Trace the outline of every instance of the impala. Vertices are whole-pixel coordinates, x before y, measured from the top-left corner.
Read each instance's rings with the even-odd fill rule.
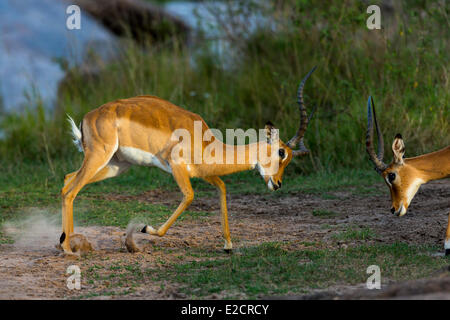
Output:
[[[75,143],[84,154],[84,160],[80,169],[65,176],[62,193],[62,233],[60,241],[63,251],[71,255],[70,236],[73,232],[73,201],[82,188],[87,184],[118,176],[132,165],[155,166],[171,174],[183,195],[182,201],[167,221],[158,230],[147,225],[140,231],[162,237],[179,216],[190,204],[195,196],[189,179],[198,176],[219,189],[223,233],[225,240],[225,250],[230,251],[232,247],[228,222],[225,183],[218,177],[241,171],[257,168],[269,189],[275,190],[281,187],[284,169],[294,157],[309,153],[302,140],[309,122],[303,100],[303,89],[306,81],[315,69],[315,66],[300,83],[297,94],[297,98],[300,114],[300,125],[295,135],[285,144],[278,137],[278,130],[269,122],[265,127],[266,139],[242,146],[231,145],[223,143],[214,137],[208,142],[188,144],[193,150],[186,161],[179,161],[172,156],[177,143],[171,138],[175,131],[183,130],[194,135],[195,126],[200,122],[201,134],[210,129],[199,115],[183,109],[169,102],[154,96],[139,96],[107,103],[86,114],[78,128],[69,116]],[[234,161],[211,162],[206,151],[211,143],[220,149],[223,159],[232,153]],[[239,151],[245,155],[244,161],[236,161]],[[193,161],[194,156],[199,154],[202,161]],[[272,161],[276,162],[275,170],[271,170]],[[186,157],[187,153],[182,149],[182,154]]]
[[[401,135],[397,134],[394,139],[392,146],[393,156],[392,162],[388,165],[383,162],[384,150],[384,142],[377,123],[375,108],[372,97],[368,98],[368,126],[366,138],[366,150],[377,171],[383,178],[390,190],[392,204],[391,211],[393,215],[400,216],[405,215],[412,200],[421,185],[433,180],[445,178],[450,175],[450,145],[438,151],[411,158],[404,158],[405,150],[405,145]],[[445,254],[450,255],[450,213],[447,228],[445,240]],[[373,122],[375,123],[378,139],[378,151],[375,155],[373,144]],[[372,118],[372,110],[373,112],[373,121]]]

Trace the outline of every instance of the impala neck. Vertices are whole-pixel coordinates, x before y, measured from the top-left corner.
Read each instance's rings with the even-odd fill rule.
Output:
[[[441,150],[423,155],[417,157],[409,158],[405,159],[405,163],[414,167],[421,175],[423,180],[426,182],[433,180],[441,179],[450,176],[450,146],[449,146]]]
[[[251,170],[258,166],[258,155],[260,144],[260,142],[243,145],[229,145],[221,142],[221,146],[223,151],[223,164],[217,164],[212,167],[217,168],[219,175],[226,175],[242,171]]]

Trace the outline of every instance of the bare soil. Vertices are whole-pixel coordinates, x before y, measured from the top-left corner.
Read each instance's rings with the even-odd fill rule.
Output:
[[[388,190],[379,195],[357,196],[351,190],[330,192],[325,196],[298,193],[280,196],[264,195],[228,195],[228,203],[230,228],[235,249],[270,241],[294,243],[297,250],[314,242],[316,248],[326,248],[362,244],[403,242],[411,244],[433,244],[443,246],[450,206],[450,180],[442,180],[422,186],[405,216],[400,218],[391,215]],[[114,298],[137,299],[181,299],[186,297],[177,291],[177,285],[168,281],[163,284],[149,281],[135,285],[133,293],[122,295],[117,291],[115,295],[95,296],[105,290],[104,284],[82,282],[82,291],[69,290],[66,285],[68,265],[79,265],[82,273],[91,268],[99,267],[109,271],[110,265],[123,263],[130,264],[136,263],[144,269],[177,262],[186,251],[199,248],[222,253],[223,242],[218,197],[206,197],[194,200],[189,211],[214,211],[210,216],[176,222],[164,237],[158,238],[143,234],[136,234],[135,239],[138,245],[144,249],[141,253],[129,254],[124,245],[125,230],[117,227],[77,227],[75,232],[86,235],[96,251],[80,258],[63,256],[55,246],[60,235],[53,229],[48,237],[55,239],[54,245],[36,246],[27,246],[15,244],[0,244],[0,299],[61,299],[79,297],[88,292],[84,298],[109,299]],[[445,271],[442,275],[438,275],[433,279],[394,284],[381,292],[370,293],[358,287],[339,287],[303,296],[283,298],[311,299],[412,298],[450,298],[450,278]],[[134,197],[110,194],[104,196],[112,201],[122,201],[133,198],[143,202],[165,204],[172,208],[177,206],[182,197],[178,193],[155,190]],[[354,240],[341,243],[332,237],[349,227],[370,228],[375,232],[374,238],[367,240]],[[333,211],[330,216],[313,216],[313,210]]]

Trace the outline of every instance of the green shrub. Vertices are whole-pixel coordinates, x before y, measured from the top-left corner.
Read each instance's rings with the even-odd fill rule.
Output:
[[[72,70],[66,81],[61,85],[58,104],[51,114],[46,114],[42,105],[37,103],[24,113],[3,116],[0,127],[4,137],[0,142],[0,155],[4,159],[51,161],[52,157],[72,157],[76,150],[72,145],[65,114],[70,113],[78,123],[85,113],[111,100],[143,94],[154,94],[201,115],[211,128],[261,128],[268,119],[279,127],[282,140],[293,136],[299,122],[296,102],[296,91],[299,81],[315,65],[319,66],[305,87],[305,102],[309,110],[317,105],[317,111],[305,136],[305,142],[313,153],[301,160],[295,160],[297,170],[306,171],[339,168],[370,167],[365,150],[366,102],[369,95],[374,97],[379,119],[385,140],[386,161],[390,160],[390,144],[396,132],[401,132],[405,138],[408,157],[447,146],[450,142],[449,117],[449,28],[442,27],[448,24],[446,2],[410,1],[396,2],[394,13],[382,15],[382,30],[367,30],[365,20],[368,16],[363,2],[354,0],[341,2],[291,1],[276,3],[270,12],[278,27],[276,31],[263,29],[239,40],[229,39],[236,58],[230,65],[222,62],[228,53],[218,56],[206,41],[197,51],[177,43],[144,49],[128,43],[123,45],[122,57],[108,64],[96,76],[83,76],[79,70]]]

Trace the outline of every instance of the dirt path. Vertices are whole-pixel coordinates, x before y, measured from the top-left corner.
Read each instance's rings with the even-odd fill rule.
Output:
[[[390,203],[387,192],[381,195],[371,196],[354,196],[351,191],[327,193],[327,200],[317,195],[303,194],[294,194],[281,197],[254,195],[229,195],[228,200],[230,227],[235,248],[259,244],[266,241],[294,241],[300,250],[304,243],[316,242],[316,247],[327,247],[336,246],[336,241],[331,236],[349,227],[373,229],[375,236],[372,240],[355,240],[353,244],[370,243],[391,243],[400,241],[411,244],[435,244],[443,247],[444,237],[450,205],[450,180],[442,180],[423,186],[415,198],[406,216],[399,218],[389,213]],[[200,248],[220,252],[223,244],[220,220],[218,197],[196,199],[191,206],[190,211],[213,211],[217,213],[198,219],[189,219],[175,224],[164,238],[152,238],[147,235],[136,235],[136,242],[146,249],[144,253],[132,254],[126,252],[123,242],[124,230],[116,227],[90,227],[78,228],[75,232],[83,234],[92,242],[96,251],[85,258],[79,259],[64,258],[57,249],[53,247],[53,239],[58,239],[59,235],[57,230],[50,231],[47,238],[52,239],[43,246],[26,247],[16,244],[0,244],[0,299],[58,299],[79,296],[80,292],[69,291],[66,286],[66,270],[68,266],[75,264],[83,265],[83,269],[99,267],[107,268],[115,263],[136,263],[142,267],[156,267],[168,262],[176,262],[178,256],[190,248]],[[162,290],[159,283],[144,283],[135,289],[134,293],[121,298],[167,299],[174,298],[183,298],[174,285],[167,282]],[[151,191],[135,197],[141,201],[176,206],[180,197],[178,193]],[[96,287],[96,283],[82,283],[84,291],[101,293],[104,288]],[[332,211],[330,216],[321,217],[312,215],[314,210],[323,210]],[[125,200],[123,196],[108,195],[107,198],[116,201]],[[163,250],[153,250],[154,245],[164,249],[172,249],[170,254]],[[112,298],[103,296],[95,298]]]

